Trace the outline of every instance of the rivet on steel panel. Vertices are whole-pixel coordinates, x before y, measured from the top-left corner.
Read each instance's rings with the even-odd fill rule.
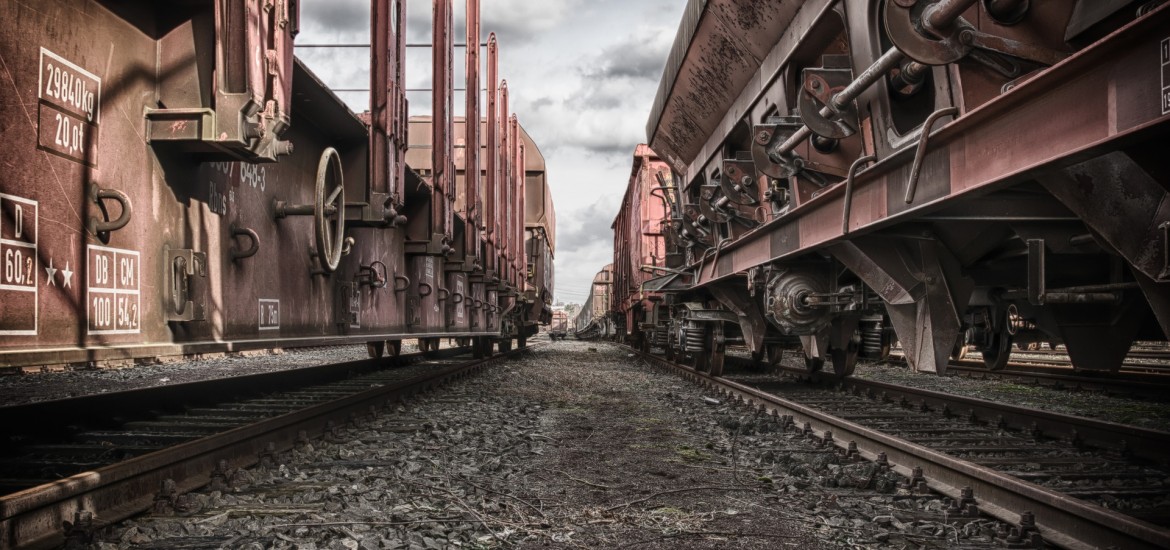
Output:
[[[933,127],[938,120],[944,116],[952,116],[958,113],[957,107],[947,107],[938,110],[932,113],[923,124],[919,141],[912,166],[910,176],[905,193],[904,202],[907,204],[913,203],[921,170],[921,166],[925,156],[929,138]]]

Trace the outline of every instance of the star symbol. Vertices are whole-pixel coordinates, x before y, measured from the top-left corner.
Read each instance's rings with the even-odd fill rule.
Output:
[[[71,279],[74,273],[69,267],[69,262],[67,261],[65,268],[61,270],[63,277],[63,287],[71,287]]]
[[[50,259],[50,264],[45,269],[48,275],[47,286],[55,286],[55,275],[58,270],[52,267],[53,265],[53,261],[54,260]]]

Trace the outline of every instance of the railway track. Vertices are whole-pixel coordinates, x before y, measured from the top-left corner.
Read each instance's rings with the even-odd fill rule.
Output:
[[[1073,369],[1068,357],[1058,350],[1041,350],[1017,353],[1024,357],[1010,361],[1004,370],[990,371],[980,359],[972,359],[969,354],[961,359],[952,359],[948,365],[947,374],[979,379],[1004,379],[1060,389],[1084,390],[1145,399],[1165,400],[1170,394],[1170,355],[1161,350],[1131,351],[1130,357],[1139,357],[1149,360],[1167,361],[1165,364],[1125,363],[1117,373]],[[896,364],[904,364],[904,359],[898,352],[886,360]]]
[[[978,379],[1004,379],[1060,389],[1075,389],[1148,399],[1166,400],[1170,393],[1170,376],[1163,374],[1156,374],[1139,372],[1099,373],[1074,371],[1069,367],[1043,366],[1010,363],[1006,369],[1001,371],[990,371],[979,360],[952,360],[948,368],[948,374]]]
[[[816,380],[816,384],[758,375],[715,377],[653,355],[641,355],[645,359],[731,398],[776,414],[787,427],[837,447],[845,460],[864,459],[886,464],[908,478],[910,491],[934,491],[953,499],[952,514],[984,513],[1018,527],[1004,537],[1008,544],[1029,547],[1052,545],[1064,548],[1170,548],[1170,519],[1163,504],[1170,494],[1166,462],[1170,447],[1170,434],[864,380]]]
[[[177,506],[182,494],[208,484],[226,471],[273,460],[276,454],[321,437],[338,437],[342,426],[376,416],[383,407],[470,374],[503,357],[522,352],[521,348],[486,360],[472,360],[466,347],[425,354],[407,354],[390,361],[363,361],[115,393],[0,408],[0,424],[9,449],[0,463],[0,548],[53,547],[71,539],[85,541],[103,527],[157,506]]]

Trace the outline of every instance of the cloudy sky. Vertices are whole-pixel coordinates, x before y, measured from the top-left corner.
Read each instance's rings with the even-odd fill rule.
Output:
[[[661,73],[687,0],[481,0],[483,36],[494,30],[501,44],[501,77],[508,80],[512,107],[545,156],[557,211],[556,299],[566,302],[584,302],[593,274],[612,257],[612,224],[627,183],[635,145],[645,141],[645,126]],[[302,0],[301,44],[369,43],[369,0]],[[297,54],[332,88],[364,88],[368,87],[368,53],[365,49],[298,48]],[[429,0],[408,0],[408,42],[430,42],[432,4]],[[413,48],[408,51],[407,88],[430,88],[430,49]],[[430,114],[430,92],[410,93],[411,114]],[[339,93],[356,112],[366,110],[369,98],[365,92]],[[456,43],[463,43],[464,0],[455,0]],[[456,87],[463,88],[462,49],[457,49]],[[455,96],[457,115],[462,115],[463,93]]]

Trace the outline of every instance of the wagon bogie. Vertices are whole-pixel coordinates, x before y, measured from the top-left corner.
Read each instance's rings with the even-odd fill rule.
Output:
[[[978,349],[989,368],[1003,368],[1014,343],[1063,342],[1078,369],[1116,370],[1136,337],[1164,339],[1170,326],[1170,296],[1164,288],[1167,275],[1166,159],[1154,151],[1169,132],[1161,76],[1170,61],[1164,32],[1170,9],[1152,5],[1136,9],[1085,2],[977,2],[973,0],[825,0],[751,7],[769,16],[728,21],[703,15],[733,9],[732,2],[710,2],[685,17],[647,128],[651,148],[669,163],[681,186],[673,240],[685,261],[682,294],[710,294],[734,315],[752,353],[771,352],[775,336],[800,339],[809,370],[831,357],[847,375],[859,354],[884,357],[896,336],[910,365],[918,372],[944,372],[951,358]],[[718,66],[722,86],[712,94],[703,77]]]

